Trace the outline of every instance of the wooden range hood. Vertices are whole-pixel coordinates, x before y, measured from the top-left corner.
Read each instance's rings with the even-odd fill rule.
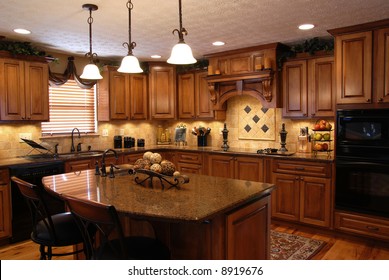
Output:
[[[209,71],[211,75],[207,76],[208,85],[210,92],[210,96],[215,114],[215,118],[219,120],[224,120],[226,116],[227,100],[233,97],[241,95],[249,95],[261,101],[264,107],[272,108],[281,106],[279,79],[279,72],[277,68],[277,58],[281,52],[287,49],[288,47],[279,43],[265,45],[206,55],[205,56],[209,61]],[[214,75],[216,69],[221,74]],[[269,66],[268,69],[264,69],[265,63]]]

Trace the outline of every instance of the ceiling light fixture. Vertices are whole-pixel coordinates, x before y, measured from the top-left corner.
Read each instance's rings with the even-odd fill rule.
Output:
[[[93,80],[98,80],[103,78],[100,73],[99,69],[98,68],[94,62],[94,57],[97,57],[97,54],[92,52],[92,26],[93,20],[92,15],[92,11],[96,11],[99,7],[93,4],[85,4],[81,7],[84,9],[89,10],[89,17],[87,21],[89,25],[89,37],[90,51],[84,55],[90,58],[90,63],[85,66],[83,72],[80,77],[80,78],[84,79]]]
[[[119,72],[126,73],[140,73],[144,71],[140,68],[140,67],[138,59],[134,56],[132,50],[136,47],[136,43],[135,42],[131,42],[131,10],[133,9],[133,5],[131,1],[132,0],[128,0],[126,5],[128,9],[129,17],[129,41],[123,43],[123,46],[128,48],[128,54],[122,60],[121,65],[117,71]]]
[[[167,61],[168,63],[173,64],[180,64],[178,65],[191,64],[196,63],[197,60],[193,57],[192,51],[189,45],[186,44],[184,40],[184,35],[187,35],[188,33],[186,29],[182,27],[182,9],[181,0],[179,0],[179,28],[181,29],[174,29],[172,33],[177,32],[179,37],[179,42],[173,47],[170,58]]]
[[[212,43],[212,45],[217,46],[221,46],[225,45],[225,42],[220,41],[216,41]]]
[[[156,59],[162,58],[161,57],[161,55],[151,55],[151,58]]]
[[[22,34],[24,35],[31,34],[31,31],[30,31],[26,29],[21,28],[17,28],[13,30],[15,33]]]
[[[301,24],[300,26],[299,24],[299,29],[302,30],[309,30],[315,27],[313,24]]]

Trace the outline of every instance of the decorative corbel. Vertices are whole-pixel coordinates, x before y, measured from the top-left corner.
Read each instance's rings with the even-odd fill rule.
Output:
[[[271,102],[272,98],[272,79],[262,80],[263,92],[263,97],[264,97],[266,101]]]
[[[210,99],[213,105],[216,105],[217,101],[217,90],[216,88],[217,84],[213,82],[208,82],[208,86],[210,94]]]

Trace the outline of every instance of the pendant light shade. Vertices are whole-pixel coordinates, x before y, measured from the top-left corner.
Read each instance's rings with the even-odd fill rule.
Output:
[[[84,9],[89,10],[89,17],[87,21],[89,25],[89,37],[90,51],[84,55],[90,58],[90,63],[85,66],[83,72],[80,77],[80,78],[84,79],[93,80],[98,80],[103,78],[100,73],[100,72],[97,66],[95,65],[94,61],[94,57],[97,57],[97,54],[92,52],[92,26],[93,20],[92,15],[92,11],[96,11],[98,8],[96,5],[92,4],[85,4],[81,7]]]
[[[184,39],[184,35],[187,35],[188,33],[186,29],[182,27],[182,9],[181,0],[179,0],[179,29],[174,29],[172,33],[173,33],[177,32],[179,36],[179,42],[173,47],[170,58],[167,61],[168,63],[173,64],[180,64],[178,65],[191,64],[196,63],[197,60],[193,57],[192,51],[190,47],[185,43]]]
[[[85,65],[83,72],[80,77],[81,78],[83,79],[96,80],[104,78],[101,76],[99,68],[93,63],[92,63]]]
[[[122,59],[121,65],[117,71],[119,72],[126,73],[140,73],[144,71],[140,67],[138,59],[134,56],[132,52],[135,47],[136,47],[136,43],[135,42],[131,42],[131,10],[133,9],[133,5],[131,1],[132,0],[129,0],[126,5],[128,9],[129,15],[129,41],[128,43],[126,42],[122,45],[128,47],[128,52],[127,56]]]

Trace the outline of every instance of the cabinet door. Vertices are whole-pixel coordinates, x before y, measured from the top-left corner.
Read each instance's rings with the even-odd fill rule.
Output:
[[[309,113],[311,117],[335,117],[335,100],[336,94],[334,58],[332,57],[322,57],[324,58],[319,58],[308,60],[308,97],[310,104],[309,109]]]
[[[206,78],[208,74],[205,70],[205,72],[201,72],[195,73],[195,103],[196,117],[199,118],[213,118],[214,116],[214,112],[212,104],[210,97],[210,94],[207,80],[204,78]]]
[[[372,95],[371,86],[372,88],[372,32],[360,32],[360,33],[341,35],[336,37],[335,42],[335,50],[337,90],[337,104],[367,103],[371,103]]]
[[[153,65],[150,69],[150,109],[151,119],[176,119],[176,89],[175,68],[172,66],[157,66]]]
[[[0,172],[0,239],[2,238],[6,238],[11,236],[11,212],[10,195],[10,191],[9,178],[8,169],[1,169]]]
[[[273,173],[273,182],[277,187],[272,193],[272,201],[271,205],[272,209],[272,217],[275,217],[293,221],[299,221],[300,201],[299,179],[299,175],[285,174]]]
[[[48,66],[46,63],[32,62],[25,62],[25,102],[26,118],[30,120],[38,120],[45,121],[49,120],[49,80],[48,73],[49,75]]]
[[[1,120],[22,120],[26,119],[25,108],[25,98],[24,94],[25,90],[24,75],[24,63],[21,61],[9,59],[0,59],[0,84],[1,106]]]
[[[100,160],[98,159],[83,159],[85,160],[70,161],[66,162],[65,165],[65,172],[69,172],[80,171],[84,170],[93,169],[95,165],[94,165],[96,160]]]
[[[128,80],[128,74],[120,73],[116,71],[109,71],[109,88],[110,110],[110,119],[115,120],[128,120],[130,112],[129,111],[129,106],[130,102]]]
[[[227,228],[227,247],[226,251],[227,255],[227,259],[236,260],[247,259],[258,260],[270,258],[270,221],[269,196],[268,196],[228,215],[226,220]]]
[[[147,76],[142,74],[136,75],[130,75],[130,93],[131,97],[130,109],[131,119],[136,120],[143,120],[147,119],[148,111],[148,98],[147,91],[148,93],[147,86]]]
[[[187,74],[182,74],[178,75],[178,115],[181,120],[186,118],[193,119],[195,116],[195,77],[193,73],[189,73]]]
[[[283,110],[283,116],[288,117],[306,117],[308,113],[307,98],[307,63],[304,59],[300,61],[291,61],[284,63],[283,70],[283,99],[284,103]]]
[[[263,173],[263,159],[250,157],[237,156],[234,161],[235,163],[235,171],[234,178],[236,179],[254,181],[259,182],[263,182],[264,178]]]
[[[136,153],[134,154],[128,154],[123,156],[123,164],[133,164],[137,161],[136,160],[143,158],[143,153]]]
[[[319,178],[315,177],[301,176],[300,179],[300,221],[309,224],[326,227],[330,227],[331,203],[331,187],[330,189],[331,184],[330,179],[326,178]]]
[[[230,178],[234,178],[234,159],[232,156],[228,155],[220,155],[210,154],[208,157],[208,175],[211,176]]]
[[[374,82],[374,94],[376,98],[375,102],[381,103],[386,102],[384,103],[389,103],[389,28],[385,28],[375,32],[375,54],[374,65],[375,69]]]

